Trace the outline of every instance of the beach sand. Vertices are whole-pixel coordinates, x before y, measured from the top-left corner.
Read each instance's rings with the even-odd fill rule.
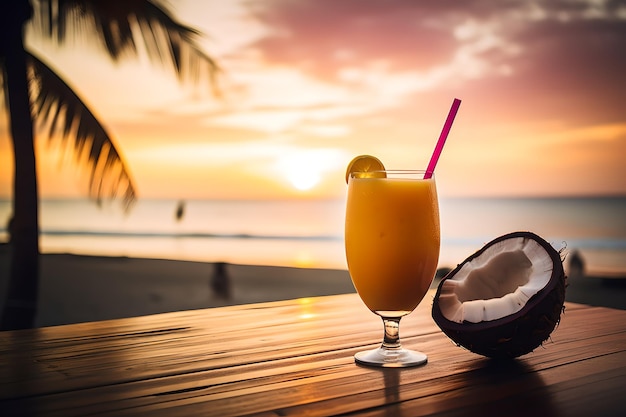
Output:
[[[175,311],[319,296],[355,292],[346,270],[313,269],[229,264],[222,265],[211,263],[170,260],[91,256],[68,254],[43,254],[41,258],[41,275],[38,326],[45,326],[137,316]],[[570,279],[566,295],[567,301],[626,309],[626,279],[577,276]],[[9,269],[9,246],[0,244],[0,303],[4,302]],[[224,286],[225,280],[214,280],[214,275],[219,267],[224,267],[229,285]]]
[[[43,254],[41,258],[40,296],[37,326],[44,326],[136,316],[166,312],[316,296],[340,294],[354,291],[348,272],[340,270],[308,269],[227,264],[225,268],[230,284],[230,297],[216,293],[212,284],[212,278],[216,270],[216,264],[208,263],[172,260],[90,256],[67,254]],[[4,303],[9,270],[9,254],[6,246],[0,249],[0,303]]]

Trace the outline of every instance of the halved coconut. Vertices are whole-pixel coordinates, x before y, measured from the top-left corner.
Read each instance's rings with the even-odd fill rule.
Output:
[[[565,297],[565,276],[560,255],[548,242],[532,232],[515,232],[496,238],[472,255],[443,278],[439,285],[433,302],[432,313],[433,318],[442,331],[455,342],[475,353],[491,357],[517,357],[532,351],[547,339],[560,319]]]

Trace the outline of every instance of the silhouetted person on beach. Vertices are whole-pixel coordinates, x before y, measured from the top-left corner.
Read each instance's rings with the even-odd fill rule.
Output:
[[[585,267],[583,259],[579,252],[575,250],[570,254],[569,259],[569,273],[570,277],[580,277],[584,276],[584,271]]]
[[[184,215],[185,211],[185,202],[182,200],[178,203],[175,214],[176,221],[181,221]]]
[[[211,279],[210,285],[213,292],[217,297],[227,300],[231,298],[231,293],[230,278],[226,268],[227,264],[224,262],[217,262],[214,267],[214,272]]]

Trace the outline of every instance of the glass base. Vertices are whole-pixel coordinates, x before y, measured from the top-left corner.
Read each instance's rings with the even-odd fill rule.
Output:
[[[427,355],[421,352],[404,349],[391,349],[379,347],[380,348],[356,353],[354,357],[356,363],[369,366],[397,368],[410,367],[423,365],[427,363]]]

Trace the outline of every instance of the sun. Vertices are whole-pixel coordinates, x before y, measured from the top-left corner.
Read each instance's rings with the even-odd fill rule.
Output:
[[[302,152],[284,153],[278,162],[278,167],[283,178],[292,186],[299,191],[309,191],[321,182],[321,175],[322,165],[312,153]]]
[[[282,152],[279,158],[275,162],[275,166],[282,179],[296,190],[300,192],[308,192],[319,186],[323,183],[326,175],[330,172],[335,172],[338,166],[342,166],[345,162],[346,156],[339,150],[331,148],[326,148],[322,149],[299,149],[288,152]]]
[[[311,189],[317,185],[320,181],[320,173],[303,169],[299,169],[301,170],[294,171],[289,174],[289,182],[297,189],[301,191],[306,191]]]

